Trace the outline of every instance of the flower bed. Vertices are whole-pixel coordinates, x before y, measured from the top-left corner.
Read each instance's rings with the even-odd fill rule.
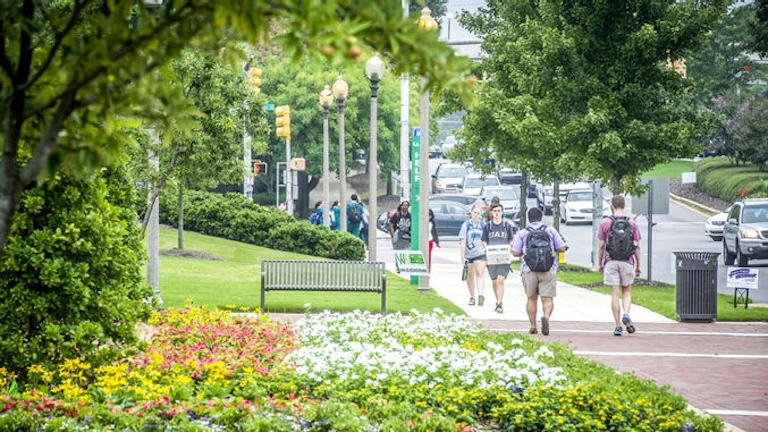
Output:
[[[50,369],[37,365],[29,369],[30,380],[17,387],[0,368],[0,381],[10,390],[0,398],[0,430],[142,430],[359,431],[600,430],[678,431],[689,423],[699,430],[719,430],[719,421],[692,414],[682,399],[652,385],[576,357],[557,345],[546,346],[524,336],[491,334],[466,319],[439,313],[384,316],[362,312],[339,314],[327,312],[308,316],[294,326],[261,317],[253,318],[191,307],[158,313],[150,323],[154,330],[150,341],[138,353],[118,363],[94,369],[76,358]]]

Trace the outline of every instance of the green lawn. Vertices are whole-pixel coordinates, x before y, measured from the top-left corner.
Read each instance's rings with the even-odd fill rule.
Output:
[[[651,178],[680,178],[682,173],[687,172],[694,172],[693,165],[695,164],[691,161],[674,160],[664,164],[658,165],[646,173],[642,174],[642,177]]]
[[[675,315],[676,305],[676,291],[674,286],[653,287],[635,286],[632,289],[632,297],[633,303],[647,308],[672,319],[676,319]],[[718,294],[717,321],[768,321],[768,308],[751,307],[747,309],[743,308],[743,303],[737,308],[733,308],[733,295]],[[594,286],[602,283],[602,275],[597,272],[582,272],[560,271],[557,279],[576,286],[590,286],[594,291],[610,295],[611,288],[603,286]],[[568,267],[578,268],[577,266],[569,265]]]
[[[161,293],[165,306],[182,306],[190,299],[194,304],[224,308],[252,310],[260,306],[260,263],[262,259],[318,259],[313,257],[265,248],[185,231],[185,249],[208,252],[225,260],[221,261],[160,256],[160,279]],[[315,292],[278,292],[266,293],[266,307],[268,312],[303,312],[307,303],[312,311],[329,309],[342,311],[359,309],[380,312],[380,295],[371,293]],[[413,309],[426,313],[438,307],[447,313],[464,314],[461,309],[433,291],[421,292],[405,280],[388,272],[387,279],[387,312],[407,312]],[[177,243],[177,230],[162,228],[160,232],[160,250],[173,249]]]

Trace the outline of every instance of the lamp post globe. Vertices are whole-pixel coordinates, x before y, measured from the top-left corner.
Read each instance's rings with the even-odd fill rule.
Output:
[[[325,85],[324,89],[320,92],[319,99],[320,104],[323,110],[323,200],[324,204],[323,217],[323,226],[330,227],[330,184],[329,149],[329,110],[333,100],[333,96],[329,85]]]
[[[333,96],[336,100],[339,111],[339,170],[340,198],[339,202],[340,212],[340,231],[346,232],[347,228],[346,203],[346,154],[345,139],[344,116],[344,102],[348,94],[349,88],[348,84],[344,80],[340,74],[332,87]]]

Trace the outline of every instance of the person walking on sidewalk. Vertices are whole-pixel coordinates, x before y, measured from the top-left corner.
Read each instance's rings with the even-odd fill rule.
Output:
[[[470,296],[469,305],[472,306],[476,304],[476,300],[475,296],[477,293],[477,304],[482,307],[485,299],[484,295],[485,283],[486,257],[481,238],[485,226],[485,222],[481,220],[482,210],[478,205],[473,205],[470,215],[470,219],[463,224],[459,234],[460,242],[460,253],[461,261],[467,269],[467,277],[466,281]]]
[[[340,231],[340,209],[339,200],[333,202],[331,207],[329,210],[329,221],[331,230]]]
[[[403,250],[411,248],[411,215],[409,211],[410,205],[409,201],[402,201],[398,207],[398,209],[391,217],[389,221],[389,231],[392,241],[393,249],[398,250]]]
[[[347,204],[346,213],[348,223],[347,226],[347,232],[356,237],[360,237],[360,230],[363,219],[363,205],[359,202],[357,194],[353,194],[349,197],[351,201]]]
[[[503,206],[497,202],[489,206],[488,211],[493,217],[486,225],[483,231],[482,238],[482,242],[486,252],[489,274],[491,279],[496,300],[495,312],[499,313],[503,313],[503,302],[505,291],[505,282],[510,272],[511,254],[510,249],[514,237],[515,229],[510,222],[502,218]]]
[[[431,269],[432,251],[434,246],[440,247],[439,238],[434,220],[434,214],[431,208],[428,210],[429,224],[429,236],[428,259],[428,271],[432,272]]]
[[[615,195],[611,201],[613,216],[603,219],[598,230],[598,254],[599,270],[603,275],[604,284],[611,287],[611,306],[615,321],[614,336],[621,336],[623,331],[622,322],[628,333],[635,333],[635,327],[630,317],[631,299],[631,287],[634,281],[634,277],[640,275],[640,231],[635,221],[624,214],[625,200],[622,195]],[[621,317],[620,298],[620,293],[624,313]]]
[[[536,321],[538,309],[538,298],[541,297],[542,308],[541,327],[542,334],[548,335],[550,327],[549,322],[554,306],[553,300],[556,295],[556,280],[557,264],[556,253],[565,252],[565,244],[561,236],[554,228],[548,227],[542,223],[543,212],[537,207],[532,207],[527,211],[528,226],[516,234],[512,247],[512,254],[517,257],[521,257],[521,276],[527,300],[526,309],[530,324],[529,334],[534,334],[538,332]]]

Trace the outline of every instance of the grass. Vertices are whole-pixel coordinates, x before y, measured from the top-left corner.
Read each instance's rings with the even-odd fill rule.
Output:
[[[658,165],[649,171],[643,174],[642,176],[648,178],[680,178],[683,172],[693,172],[694,163],[690,161],[674,160],[664,164]]]
[[[318,259],[313,257],[265,248],[189,232],[184,232],[185,249],[206,252],[221,257],[223,261],[161,256],[160,263],[160,278],[161,294],[166,307],[182,306],[190,300],[198,305],[239,310],[253,310],[260,305],[260,263],[262,259]],[[308,303],[311,310],[325,310],[348,311],[359,309],[380,312],[380,295],[371,293],[315,292],[277,292],[266,293],[266,307],[268,312],[304,312]],[[411,285],[408,281],[387,272],[387,311],[408,313],[412,308],[424,313],[439,308],[447,313],[464,314],[461,309],[432,290],[423,293]],[[164,228],[160,232],[160,248],[164,250],[176,247],[177,230]]]
[[[632,300],[633,304],[639,305],[672,319],[676,319],[675,313],[676,309],[676,290],[674,286],[668,285],[664,286],[632,286]],[[733,307],[733,296],[726,294],[717,294],[717,321],[737,321],[741,322],[756,321],[768,321],[768,308],[756,307],[744,309],[743,303],[736,308]],[[563,267],[581,271],[558,271],[558,280],[577,286],[588,287],[594,291],[609,295],[612,288],[602,285],[602,274],[577,266],[569,265]]]

